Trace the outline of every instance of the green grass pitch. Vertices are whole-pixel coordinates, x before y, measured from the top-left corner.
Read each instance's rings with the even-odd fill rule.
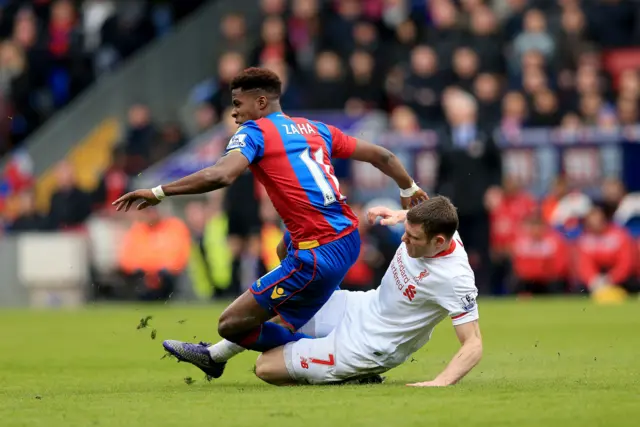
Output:
[[[620,306],[596,306],[585,298],[566,300],[478,300],[485,346],[483,361],[461,384],[445,389],[414,389],[403,386],[408,382],[432,379],[455,352],[458,346],[449,321],[437,327],[431,342],[416,354],[413,361],[389,372],[385,384],[372,386],[308,387],[275,388],[262,383],[251,374],[256,354],[247,352],[231,361],[223,378],[208,384],[196,368],[167,359],[162,360],[162,339],[215,340],[217,316],[224,306],[183,306],[179,305],[127,306],[93,306],[77,311],[0,311],[0,426],[86,427],[95,426],[208,426],[223,427],[246,426],[310,427],[321,426],[529,426],[534,427],[637,426],[640,415],[640,301],[634,300]],[[153,315],[148,328],[136,329],[142,316]],[[158,332],[155,341],[151,337],[153,328]],[[186,376],[196,381],[186,385]]]

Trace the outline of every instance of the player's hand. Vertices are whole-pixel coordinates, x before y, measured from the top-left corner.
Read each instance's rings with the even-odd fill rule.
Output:
[[[141,210],[146,208],[150,206],[154,206],[160,203],[160,202],[153,193],[150,189],[143,189],[130,192],[122,196],[114,202],[113,201],[112,205],[116,206],[116,211],[120,211],[124,209],[125,212],[128,212],[133,204],[137,201],[141,200],[142,202],[137,205],[137,210]]]
[[[428,195],[422,189],[418,189],[411,197],[401,197],[401,204],[404,209],[409,209],[429,199]]]
[[[417,383],[407,384],[407,386],[412,387],[446,387],[447,385],[439,381],[433,380],[431,381],[421,382]]]
[[[367,219],[370,225],[375,224],[377,218],[380,217],[381,219],[380,224],[387,226],[392,226],[397,224],[403,222],[406,217],[406,211],[396,211],[386,207],[382,206],[377,206],[368,210],[367,215]]]

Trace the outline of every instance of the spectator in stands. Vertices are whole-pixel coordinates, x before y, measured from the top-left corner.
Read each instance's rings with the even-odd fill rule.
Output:
[[[473,93],[478,100],[479,110],[479,122],[488,132],[492,132],[500,123],[501,111],[500,99],[502,94],[499,80],[497,76],[487,73],[482,73],[476,77],[473,83]]]
[[[191,249],[189,261],[189,275],[194,291],[199,298],[204,299],[226,296],[235,297],[236,293],[230,294],[229,287],[231,283],[231,253],[227,244],[228,219],[222,209],[223,192],[211,192],[207,202],[195,201],[188,203],[185,209],[185,215],[187,224],[191,233]]]
[[[200,104],[196,107],[195,116],[195,132],[194,137],[201,135],[206,132],[210,130],[214,125],[218,123],[219,119],[215,109],[211,104],[205,102]]]
[[[623,125],[631,126],[635,125],[640,122],[640,111],[639,102],[633,99],[627,97],[621,96],[617,102],[617,112],[620,124]]]
[[[567,195],[569,194],[570,190],[566,177],[562,175],[555,178],[548,193],[544,198],[541,205],[541,211],[542,217],[547,224],[551,224],[552,219],[559,202]]]
[[[510,176],[505,176],[502,188],[492,188],[487,194],[485,198],[486,207],[490,215],[491,227],[491,245],[493,252],[500,256],[507,256],[511,250],[510,246],[516,236],[517,230],[521,228],[524,220],[534,212],[537,204],[533,196],[521,187],[514,177]]]
[[[524,14],[523,28],[523,32],[516,37],[513,43],[513,58],[512,65],[513,69],[517,71],[520,64],[520,58],[527,52],[533,50],[537,51],[543,54],[547,62],[553,59],[555,52],[555,42],[553,38],[549,33],[547,27],[547,20],[544,14],[539,9],[530,9]]]
[[[297,65],[294,52],[286,33],[285,24],[282,17],[276,15],[272,15],[265,18],[262,24],[261,40],[252,52],[249,62],[252,64],[259,64],[274,60],[280,60],[285,61],[288,66],[295,69]]]
[[[558,48],[557,61],[559,69],[576,69],[578,60],[579,53],[585,49],[587,41],[590,37],[587,21],[583,11],[575,7],[566,7],[561,13],[561,30],[558,42]]]
[[[19,195],[19,210],[18,215],[8,227],[9,231],[14,232],[41,232],[49,229],[49,224],[46,217],[37,211],[35,196],[32,192],[26,191]]]
[[[347,111],[361,113],[366,111],[379,109],[383,107],[384,103],[384,93],[382,87],[382,82],[376,73],[374,57],[369,53],[363,50],[357,50],[349,57],[349,62],[350,70],[348,82],[349,92],[349,98],[346,104]]]
[[[470,92],[473,90],[473,83],[479,68],[479,59],[477,54],[471,49],[467,47],[459,47],[454,51],[452,63],[452,67],[454,78],[453,84],[457,86],[465,91]]]
[[[577,273],[581,284],[590,292],[597,292],[600,288],[608,286],[619,286],[630,292],[638,292],[638,284],[635,276],[636,270],[634,263],[637,257],[635,244],[627,231],[608,220],[601,206],[594,206],[585,219],[584,226],[584,231],[577,241],[578,255]]]
[[[526,217],[531,215],[536,207],[536,201],[530,194],[521,187],[513,176],[505,176],[502,188],[490,188],[485,195],[485,204],[490,217],[490,237],[492,268],[491,283],[494,288],[494,293],[503,293],[506,279],[510,269],[510,256],[513,242]]]
[[[221,31],[223,39],[222,43],[225,45],[225,51],[245,51],[248,45],[248,41],[246,35],[246,22],[244,16],[240,14],[231,13],[223,18],[221,26]]]
[[[602,183],[601,188],[601,192],[600,203],[606,216],[609,220],[612,219],[622,200],[626,194],[626,190],[624,185],[620,179],[613,177],[606,177]]]
[[[335,51],[340,51],[344,46],[346,40],[351,40],[355,23],[362,17],[362,5],[360,1],[356,0],[343,0],[335,4],[335,13],[328,16],[324,26],[323,35],[325,48]]]
[[[303,98],[304,93],[301,80],[299,77],[299,73],[292,73],[284,61],[276,59],[263,64],[263,66],[275,72],[281,80],[282,86],[282,90],[280,100],[280,104],[284,111],[305,108],[306,105]]]
[[[342,46],[340,51],[343,57],[356,50],[361,50],[373,54],[379,54],[380,62],[385,63],[386,45],[382,44],[380,40],[378,31],[376,27],[372,22],[366,21],[361,21],[354,24],[352,38],[353,42],[352,44],[346,43]]]
[[[287,4],[286,0],[260,0],[260,9],[262,13],[265,17],[274,16],[281,16],[285,14],[287,8]]]
[[[318,0],[294,0],[292,3],[292,12],[287,24],[288,38],[296,55],[296,60],[299,67],[307,72],[312,70],[315,56],[320,49],[322,41]]]
[[[600,115],[603,113],[605,105],[602,96],[597,93],[590,93],[582,96],[579,101],[578,111],[584,124],[588,126],[597,126],[600,119]]]
[[[245,61],[243,56],[239,52],[231,51],[226,53],[219,57],[217,79],[208,100],[214,107],[219,117],[221,117],[224,109],[231,105],[231,91],[229,86],[233,78],[241,72],[245,67]]]
[[[190,237],[188,228],[179,219],[162,215],[157,208],[150,208],[140,212],[140,220],[133,224],[124,237],[119,257],[119,266],[129,284],[134,290],[138,298],[145,301],[160,300],[167,300],[176,289],[178,277],[184,271],[187,266],[190,250]]]
[[[429,10],[432,26],[423,26],[426,30],[422,37],[422,41],[434,46],[436,50],[440,63],[449,65],[447,59],[452,57],[453,51],[467,39],[466,31],[463,24],[459,18],[458,12],[453,2],[449,0],[439,1],[427,2],[426,6]]]
[[[115,2],[111,0],[84,0],[81,5],[82,27],[82,31],[84,38],[84,48],[86,53],[90,53],[99,48],[102,44],[101,29],[106,20],[112,16],[116,11]]]
[[[388,57],[388,62],[381,64],[377,64],[385,74],[389,72],[391,68],[405,61],[409,58],[412,50],[418,43],[418,30],[414,21],[409,19],[398,25],[395,29],[395,36],[389,43],[390,45]]]
[[[472,266],[476,268],[478,286],[483,287],[488,286],[489,242],[489,220],[484,201],[485,195],[490,188],[501,185],[501,174],[502,168],[501,155],[491,135],[481,130],[477,121],[478,114],[477,103],[471,95],[458,90],[451,90],[446,93],[443,103],[448,124],[447,132],[441,135],[440,152],[440,164],[438,171],[436,192],[450,197],[457,207],[460,220],[460,231],[465,240],[465,244]]]
[[[148,107],[140,102],[130,107],[128,113],[128,126],[125,144],[125,150],[128,157],[127,171],[130,176],[136,175],[149,166],[149,159],[153,145],[158,136],[157,130],[152,120],[150,111]]]
[[[624,98],[628,98],[636,101],[640,101],[640,69],[626,69],[620,74],[619,79],[619,92],[620,96]]]
[[[104,23],[101,30],[102,45],[113,49],[117,55],[116,60],[120,62],[130,56],[145,44],[152,40],[155,35],[155,30],[150,18],[146,13],[144,2],[136,0],[123,2],[116,2],[117,13],[109,17]]]
[[[48,50],[51,60],[49,75],[49,85],[55,106],[60,107],[68,103],[73,96],[85,88],[91,80],[91,69],[83,66],[82,36],[78,24],[77,13],[72,2],[68,0],[55,0],[51,7],[51,15],[48,28]]]
[[[544,70],[540,68],[528,68],[523,70],[522,79],[522,88],[524,93],[527,98],[529,105],[535,95],[543,91],[549,90],[549,80]]]
[[[502,100],[502,116],[500,126],[501,131],[508,135],[517,135],[527,122],[528,112],[526,100],[522,93],[515,91],[507,93]]]
[[[524,15],[528,7],[528,0],[506,0],[507,5],[504,10],[504,20],[503,25],[506,38],[509,40],[515,39],[518,34],[520,34],[523,28]]]
[[[19,44],[9,41],[0,43],[0,94],[4,97],[10,98],[12,102],[5,104],[6,122],[3,118],[3,127],[8,128],[6,133],[7,143],[4,147],[0,147],[0,154],[4,154],[16,144],[20,142],[37,123],[39,119],[38,115],[32,107],[29,99],[32,82],[29,73],[26,56]]]
[[[319,110],[343,110],[350,93],[347,83],[347,74],[344,69],[341,59],[335,52],[329,51],[324,51],[318,55],[316,59],[314,83],[308,92],[307,104],[307,108]]]
[[[408,136],[413,135],[420,130],[420,124],[416,114],[408,106],[400,105],[391,111],[390,122],[391,131],[398,133],[400,135],[406,135]]]
[[[559,131],[559,135],[567,138],[571,140],[575,139],[576,135],[580,132],[583,127],[583,123],[580,117],[577,113],[573,112],[567,112],[562,118]]]
[[[477,53],[480,63],[480,71],[486,73],[504,73],[505,69],[505,61],[502,52],[495,47],[504,45],[503,34],[500,33],[497,20],[495,14],[489,7],[483,6],[475,9],[471,16],[471,23],[470,27],[472,38],[470,47]]]
[[[528,121],[528,125],[532,127],[555,127],[560,125],[562,119],[559,102],[554,92],[550,90],[542,90],[533,96],[533,102],[531,115]]]
[[[516,293],[551,294],[564,292],[567,288],[567,284],[570,250],[562,235],[545,223],[541,215],[537,213],[529,216],[526,221],[515,230],[513,243],[511,249],[514,280],[512,287]]]
[[[111,203],[129,190],[130,179],[127,173],[127,154],[123,146],[117,146],[113,149],[112,156],[110,165],[100,178],[96,187],[92,195],[92,200],[93,210],[108,212],[113,212]]]
[[[91,213],[91,197],[87,193],[80,189],[77,183],[73,167],[68,161],[62,161],[56,167],[56,189],[51,198],[48,219],[49,223],[52,228],[57,230],[74,229],[82,225]]]
[[[405,104],[415,111],[425,125],[429,127],[440,124],[442,120],[442,112],[440,102],[440,98],[442,91],[448,82],[446,77],[439,69],[438,57],[433,49],[424,45],[420,45],[411,50],[410,69],[407,76],[398,88],[398,92],[393,93],[395,102]]]

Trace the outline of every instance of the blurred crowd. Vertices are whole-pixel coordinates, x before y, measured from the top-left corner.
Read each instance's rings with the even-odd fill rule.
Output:
[[[633,1],[611,0],[414,0],[347,0],[322,2],[318,0],[262,0],[261,5],[264,14],[259,43],[245,55],[247,30],[242,15],[227,16],[222,27],[222,41],[229,51],[220,59],[217,78],[194,89],[192,101],[212,106],[218,118],[230,103],[229,80],[248,64],[273,68],[285,82],[284,109],[345,110],[350,113],[382,108],[398,118],[392,122],[402,130],[411,131],[421,127],[433,128],[445,125],[441,100],[448,87],[455,86],[473,94],[481,105],[481,126],[491,130],[498,126],[509,132],[523,127],[601,125],[637,123],[639,118],[640,82],[637,68],[640,63],[636,49],[635,67],[620,65],[615,56],[607,56],[611,50],[640,47],[640,10]]]
[[[129,0],[125,1],[103,0],[1,0],[0,8],[0,156],[19,145],[24,139],[59,109],[63,107],[104,73],[112,70],[150,41],[167,33],[176,22],[197,8],[205,0]]]
[[[496,128],[508,135],[529,127],[560,127],[573,130],[586,126],[610,127],[640,123],[640,8],[630,0],[342,0],[261,0],[262,25],[250,29],[240,13],[224,17],[219,40],[227,49],[219,59],[216,76],[195,86],[188,97],[195,112],[189,123],[156,123],[145,104],[132,105],[128,115],[128,128],[97,188],[89,194],[74,186],[73,172],[63,162],[58,169],[58,187],[47,216],[35,212],[32,195],[26,190],[17,214],[6,220],[7,231],[78,229],[91,214],[110,215],[110,202],[129,188],[134,176],[222,122],[229,136],[236,130],[229,120],[230,80],[247,65],[273,68],[285,83],[282,104],[285,110],[340,110],[350,115],[379,109],[388,112],[390,130],[407,135],[426,128],[438,132],[438,167],[435,192],[449,196],[459,209],[460,231],[482,292],[495,294],[593,291],[609,284],[637,293],[640,270],[638,232],[619,221],[621,206],[628,197],[623,183],[614,178],[605,179],[599,196],[592,200],[561,176],[540,201],[503,173],[501,153],[493,137]],[[282,235],[279,217],[249,172],[225,191],[192,200],[172,213],[157,208],[141,214],[133,225],[128,225],[116,269],[124,282],[144,283],[139,298],[165,298],[174,291],[178,276],[187,271],[195,292],[202,297],[238,294],[261,274],[277,265],[275,247]],[[398,245],[402,231],[360,223],[363,242],[360,259],[346,277],[342,287],[368,290],[378,284]],[[19,175],[29,161],[16,157],[14,180],[28,190],[30,180]],[[361,218],[368,200],[349,199]],[[251,31],[259,31],[259,43],[249,45]],[[349,177],[340,185],[349,196]]]

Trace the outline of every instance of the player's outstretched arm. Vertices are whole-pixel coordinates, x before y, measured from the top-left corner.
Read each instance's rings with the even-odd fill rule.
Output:
[[[393,210],[387,207],[381,206],[376,206],[371,208],[367,212],[367,217],[369,224],[374,225],[378,217],[381,217],[380,223],[381,225],[392,226],[400,223],[405,221],[408,210]]]
[[[245,156],[239,152],[231,151],[224,156],[214,165],[188,176],[167,185],[162,186],[166,196],[197,194],[205,193],[226,187],[233,183],[238,176],[244,172],[249,165],[249,162]]]
[[[409,386],[424,387],[448,386],[456,383],[466,375],[474,367],[478,364],[482,356],[482,340],[478,320],[455,326],[456,333],[462,346],[445,369],[434,380],[412,384],[408,384]]]
[[[142,201],[136,208],[140,210],[156,205],[165,197],[177,195],[200,194],[216,190],[230,185],[248,166],[249,162],[245,156],[239,152],[231,151],[221,158],[215,165],[206,168],[166,185],[159,186],[152,189],[146,189],[138,190],[125,194],[113,203],[118,211],[123,210],[127,212],[136,201]]]
[[[355,149],[351,155],[352,159],[369,163],[394,180],[401,190],[401,197],[402,207],[407,209],[418,204],[423,201],[428,199],[427,194],[417,186],[400,161],[392,152],[385,148],[359,139],[357,139]]]

